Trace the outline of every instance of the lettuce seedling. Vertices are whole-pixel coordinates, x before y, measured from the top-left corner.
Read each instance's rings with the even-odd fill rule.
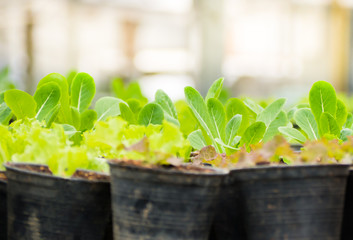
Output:
[[[3,169],[2,163],[7,161],[33,163],[48,165],[53,174],[64,177],[70,177],[78,168],[99,171],[107,171],[108,167],[106,163],[96,158],[88,152],[87,146],[71,146],[71,142],[65,133],[62,125],[53,123],[50,128],[45,127],[42,122],[32,119],[25,119],[21,119],[11,123],[10,127],[0,125],[0,133],[2,137],[0,140],[0,168]]]
[[[329,138],[334,138],[346,140],[348,135],[353,135],[353,129],[351,129],[353,121],[352,115],[347,113],[347,109],[344,103],[337,98],[335,90],[330,83],[323,81],[314,82],[309,94],[309,108],[297,108],[293,116],[295,122],[301,130],[300,131],[291,127],[280,127],[279,130],[283,135],[302,143],[303,143],[307,140],[317,140],[324,137]]]
[[[84,133],[84,141],[88,148],[92,150],[96,156],[112,159],[129,160],[139,160],[145,163],[154,164],[168,164],[168,159],[180,158],[184,161],[189,158],[191,148],[189,143],[184,137],[182,133],[178,127],[164,120],[161,125],[147,124],[149,125],[138,125],[130,124],[121,118],[119,117],[112,117],[103,122],[97,122],[95,129],[92,131]]]
[[[217,79],[210,88],[205,100],[198,91],[191,87],[185,87],[185,93],[186,101],[198,124],[199,128],[189,134],[188,138],[194,148],[198,150],[208,145],[213,145],[218,153],[225,153],[230,154],[237,150],[239,146],[245,145],[249,151],[251,145],[261,141],[268,141],[279,132],[278,129],[281,126],[286,126],[289,122],[286,115],[282,110],[286,100],[284,99],[279,99],[270,104],[264,109],[249,101],[251,106],[251,109],[239,99],[233,98],[228,100],[225,106],[217,99],[218,94],[222,88],[223,84],[223,79]]]

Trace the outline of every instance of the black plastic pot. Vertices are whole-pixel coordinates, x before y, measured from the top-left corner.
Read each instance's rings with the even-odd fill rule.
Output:
[[[98,180],[94,180],[79,178],[66,179],[50,175],[48,168],[43,166],[26,164],[8,164],[4,165],[7,169],[8,185],[8,240],[28,239],[35,240],[99,240],[108,239],[107,236],[111,230],[111,225],[109,226],[111,215],[110,190],[109,177],[104,175],[99,175]],[[81,171],[85,174],[95,174],[92,172]]]
[[[210,228],[217,204],[221,182],[228,171],[209,169],[205,172],[186,171],[160,168],[147,168],[115,162],[110,162],[110,169],[111,167],[113,221],[114,239],[133,240],[137,239],[144,240],[204,240],[208,239]]]
[[[311,240],[315,239],[326,240],[338,240],[340,237],[345,190],[348,172],[348,165],[323,165],[262,167],[232,170],[225,184],[218,213],[215,217],[211,239],[224,240],[232,239],[251,240],[277,240],[290,239]]]
[[[0,178],[0,240],[6,240],[7,238],[7,181],[4,179]],[[4,172],[0,172],[0,174],[4,174]]]
[[[347,181],[346,191],[343,220],[342,227],[342,234],[341,239],[344,240],[352,240],[353,238],[353,166],[351,166],[349,173],[349,175]]]

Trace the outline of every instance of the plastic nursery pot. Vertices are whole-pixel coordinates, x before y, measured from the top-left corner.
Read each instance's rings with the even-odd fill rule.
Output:
[[[7,238],[7,181],[5,175],[5,173],[0,171],[0,240],[6,240]]]
[[[291,239],[310,240],[314,239],[327,240],[339,240],[340,236],[345,192],[349,165],[330,165],[274,166],[232,170],[228,177],[220,204],[219,212],[215,218],[211,238],[220,240],[235,239],[259,240],[266,239],[276,240]]]
[[[113,219],[114,239],[133,240],[137,239],[142,240],[204,240],[208,239],[211,223],[215,212],[221,183],[228,171],[218,169],[189,167],[185,166],[176,168],[153,167],[149,168],[133,164],[116,161],[110,161]]]
[[[353,222],[353,166],[351,166],[349,172],[346,189],[346,194],[345,199],[344,210],[342,228],[342,234],[341,239],[344,240],[349,240],[353,239],[353,226],[352,228]]]
[[[7,163],[5,166],[7,170],[8,184],[8,240],[28,239],[35,240],[98,240],[109,239],[109,234],[112,230],[111,223],[111,214],[110,191],[109,176],[87,171],[77,171],[71,179],[62,178],[51,175],[49,170],[46,166],[28,164],[12,163]]]

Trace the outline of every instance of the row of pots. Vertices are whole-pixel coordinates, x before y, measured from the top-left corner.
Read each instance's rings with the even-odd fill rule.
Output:
[[[169,168],[148,168],[116,162],[111,164],[111,179],[107,176],[82,171],[73,178],[67,179],[52,176],[46,167],[35,165],[7,163],[6,168],[7,182],[0,179],[0,239],[67,240],[106,240],[114,239],[118,240],[143,239],[224,240],[231,239],[250,240],[317,239],[324,240],[353,239],[350,226],[353,207],[349,205],[353,200],[353,173],[347,165],[270,166],[244,169],[236,169],[229,171],[209,168],[197,169],[187,166],[179,169]]]

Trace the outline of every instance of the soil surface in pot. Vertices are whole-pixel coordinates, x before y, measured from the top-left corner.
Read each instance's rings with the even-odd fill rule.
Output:
[[[212,173],[216,171],[212,169],[210,169],[202,168],[198,166],[192,165],[160,165],[144,163],[144,162],[136,160],[111,160],[112,163],[117,163],[122,166],[134,166],[143,168],[154,169],[167,169],[179,171],[184,172],[206,173]]]
[[[83,170],[76,170],[76,171],[72,176],[71,178],[78,179],[98,180],[105,180],[109,181],[110,177],[108,175],[104,175],[96,172],[92,172]],[[25,165],[17,165],[17,167],[25,170],[35,172],[49,175],[53,175],[53,174],[47,166],[26,165]],[[2,174],[5,180],[6,179],[7,179],[5,175],[6,174],[0,173],[0,179],[2,179]]]
[[[5,180],[6,182],[7,178],[4,172],[0,172],[0,180]]]

